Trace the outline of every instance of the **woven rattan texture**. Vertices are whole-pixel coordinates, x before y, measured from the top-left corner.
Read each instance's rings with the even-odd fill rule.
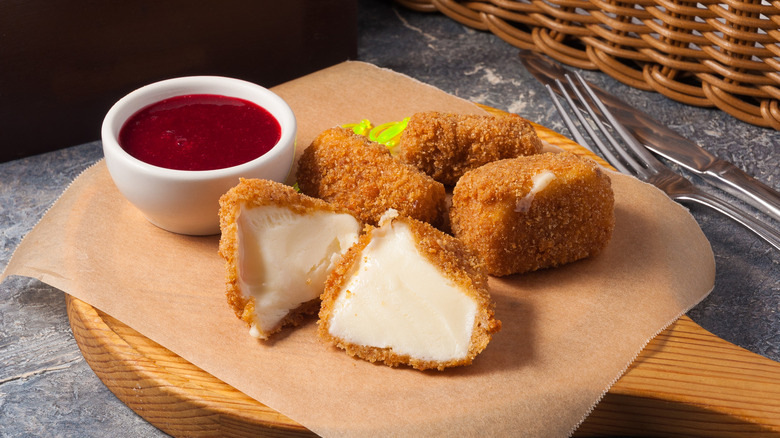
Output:
[[[639,89],[656,91],[679,102],[704,107],[716,107],[747,123],[780,130],[780,0],[704,0],[700,1],[646,0],[627,2],[608,0],[490,0],[468,1],[442,0],[395,0],[399,4],[418,11],[439,12],[469,27],[491,32],[516,47],[539,51],[563,63],[580,68],[602,71],[622,82]]]

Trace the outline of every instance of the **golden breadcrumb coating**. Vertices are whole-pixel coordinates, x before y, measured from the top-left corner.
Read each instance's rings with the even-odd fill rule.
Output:
[[[435,112],[424,112],[412,115],[401,137],[398,148],[398,158],[403,162],[411,164],[445,185],[454,186],[465,172],[497,160],[540,153],[543,145],[532,125],[526,119],[514,114],[498,116],[464,115]]]
[[[491,275],[501,276],[561,265],[597,254],[606,246],[611,237],[615,222],[614,211],[614,197],[609,176],[592,161],[569,153],[547,153],[494,162],[465,174],[454,188],[450,216],[453,233],[481,257]],[[544,188],[531,194],[535,176],[550,171],[555,175]]]
[[[394,208],[401,214],[438,226],[444,226],[446,222],[446,194],[443,186],[415,168],[400,162],[392,157],[386,147],[355,134],[351,130],[336,126],[321,133],[303,153],[298,163],[297,182],[302,192],[345,208],[361,221],[368,224],[376,224],[383,213],[389,208]]]
[[[392,349],[353,344],[332,335],[329,330],[333,306],[341,291],[348,282],[361,258],[363,251],[371,241],[376,228],[369,226],[356,244],[345,253],[327,278],[318,320],[318,333],[321,339],[345,350],[349,354],[372,362],[381,362],[390,366],[408,365],[419,370],[434,369],[442,370],[446,368],[471,364],[476,356],[484,350],[492,338],[501,328],[501,322],[493,317],[495,304],[489,294],[488,278],[480,259],[457,239],[425,223],[406,217],[400,216],[391,220],[404,222],[410,229],[415,239],[415,245],[421,255],[459,288],[463,292],[477,303],[478,312],[475,318],[467,357],[446,361],[425,360],[394,352]]]
[[[255,305],[254,298],[242,293],[238,277],[239,253],[237,218],[242,209],[268,205],[286,207],[299,214],[305,214],[317,211],[327,211],[339,213],[346,212],[324,201],[298,193],[290,186],[267,180],[242,178],[237,185],[221,196],[219,214],[221,234],[219,245],[219,254],[225,259],[226,273],[226,295],[228,303],[238,317],[251,326],[255,321]],[[290,313],[274,332],[264,333],[265,337],[279,330],[286,325],[296,325],[301,322],[306,314],[316,314],[319,308],[319,298],[302,305],[299,309]]]

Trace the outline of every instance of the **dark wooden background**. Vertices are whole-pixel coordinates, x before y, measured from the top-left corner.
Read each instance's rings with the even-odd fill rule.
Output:
[[[203,74],[228,76],[247,80],[269,87],[357,56],[357,0],[137,0],[133,1],[75,0],[1,0],[0,5],[0,162],[71,146],[99,139],[102,119],[112,104],[127,93],[145,84],[172,77]]]

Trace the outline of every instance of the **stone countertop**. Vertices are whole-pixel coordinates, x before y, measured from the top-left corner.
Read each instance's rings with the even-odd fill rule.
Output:
[[[165,435],[129,409],[108,390],[89,368],[70,332],[62,292],[34,279],[12,277],[0,284],[0,436],[156,437]],[[518,50],[492,34],[469,29],[442,15],[413,12],[385,0],[359,0],[359,59],[405,74],[462,98],[518,114],[568,136],[544,88],[524,69],[518,57]],[[687,313],[695,322],[724,339],[774,360],[780,360],[780,253],[739,226],[703,208],[692,208],[692,213],[711,242],[715,254],[717,271],[715,288],[705,300]],[[740,122],[721,111],[684,106],[657,94],[633,89],[597,72],[583,72],[586,78],[645,111],[719,157],[732,162],[772,187],[780,187],[780,133]],[[4,269],[17,245],[79,173],[102,157],[101,144],[97,141],[15,161],[0,164],[0,269]]]

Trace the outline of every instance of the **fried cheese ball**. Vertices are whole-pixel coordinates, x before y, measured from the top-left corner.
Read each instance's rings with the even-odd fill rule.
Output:
[[[486,348],[494,333],[500,331],[501,323],[494,318],[494,304],[489,294],[487,276],[478,258],[453,237],[425,223],[396,215],[392,209],[381,221],[379,228],[369,227],[369,231],[342,257],[327,279],[318,322],[318,333],[321,339],[345,350],[348,354],[372,362],[381,362],[389,366],[408,365],[417,369],[438,369],[471,364],[475,357]]]
[[[301,192],[327,201],[346,209],[364,223],[375,225],[383,213],[389,208],[395,208],[400,214],[430,223],[436,227],[445,226],[447,217],[446,196],[444,186],[418,170],[393,158],[385,146],[371,141],[345,128],[335,127],[322,132],[303,153],[299,161],[296,177]]]
[[[481,257],[491,275],[501,276],[558,266],[594,255],[604,249],[611,237],[615,222],[614,209],[614,197],[609,176],[592,161],[569,153],[543,154],[498,161],[466,173],[454,188],[450,216],[453,234]]]
[[[527,120],[515,114],[508,114],[504,116],[464,115],[435,112],[424,112],[412,115],[400,139],[398,147],[398,158],[405,163],[411,164],[445,185],[453,187],[464,173],[493,161],[540,153],[543,146],[535,130]]]
[[[271,181],[256,179],[243,179],[220,198],[220,221],[221,235],[218,252],[226,261],[226,294],[228,303],[238,317],[249,324],[251,336],[266,339],[287,324],[296,325],[307,314],[315,314],[319,307],[319,296],[323,291],[326,278],[338,258],[357,241],[363,226],[350,214],[321,200],[297,193],[292,187]]]

